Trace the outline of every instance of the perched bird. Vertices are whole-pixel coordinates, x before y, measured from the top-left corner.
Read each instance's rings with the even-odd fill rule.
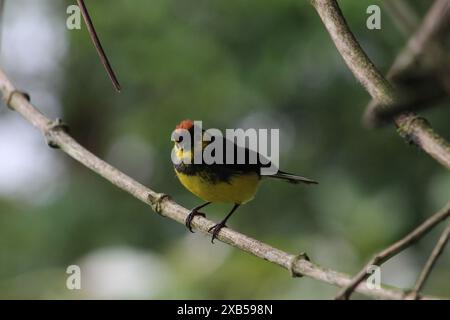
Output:
[[[226,223],[239,206],[248,202],[253,199],[256,193],[262,179],[271,178],[280,179],[292,183],[318,184],[318,182],[307,178],[280,171],[272,175],[261,175],[261,168],[268,165],[258,161],[254,164],[249,163],[249,155],[254,152],[245,147],[246,162],[243,164],[239,164],[234,161],[233,164],[229,164],[224,160],[222,164],[216,163],[211,164],[201,163],[198,164],[194,163],[194,152],[201,152],[211,141],[202,137],[196,142],[194,138],[194,122],[190,120],[184,120],[176,126],[175,132],[182,130],[188,130],[191,139],[189,144],[190,148],[186,148],[186,141],[183,141],[181,136],[174,139],[174,147],[172,151],[172,156],[178,161],[174,161],[174,169],[179,180],[183,186],[195,195],[206,202],[192,209],[185,222],[187,228],[192,232],[191,222],[196,215],[206,216],[198,211],[213,202],[232,203],[235,205],[222,221],[209,229],[208,232],[212,232],[212,243],[222,228],[226,227]],[[234,151],[235,158],[241,147],[232,142]],[[183,160],[190,159],[190,164]],[[202,129],[202,136],[206,132]],[[222,143],[225,146],[227,142]],[[258,152],[258,156],[262,157]]]

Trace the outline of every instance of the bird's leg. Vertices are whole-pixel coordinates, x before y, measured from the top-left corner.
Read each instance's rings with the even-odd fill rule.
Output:
[[[191,210],[187,218],[186,219],[185,224],[189,231],[193,233],[192,227],[191,224],[194,217],[198,215],[205,217],[205,214],[202,213],[197,210],[199,210],[204,207],[210,204],[212,202],[207,202],[198,206],[197,206]]]
[[[212,237],[211,242],[213,243],[215,238],[217,238],[217,236],[220,231],[223,227],[226,227],[226,222],[240,205],[241,204],[235,204],[231,211],[228,214],[221,222],[215,225],[208,230],[208,232],[211,232],[212,230]]]

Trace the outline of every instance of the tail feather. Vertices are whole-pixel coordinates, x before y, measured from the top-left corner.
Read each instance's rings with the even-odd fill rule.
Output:
[[[279,172],[274,175],[269,176],[269,177],[278,179],[285,180],[291,183],[297,184],[301,182],[301,183],[312,184],[318,184],[318,182],[311,179],[296,175],[288,173],[281,171],[277,171]]]

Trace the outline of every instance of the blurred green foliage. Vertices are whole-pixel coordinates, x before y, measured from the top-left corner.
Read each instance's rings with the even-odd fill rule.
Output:
[[[229,226],[288,252],[306,251],[314,262],[353,274],[371,254],[397,239],[448,201],[450,186],[450,175],[429,157],[400,139],[392,126],[372,132],[361,127],[361,116],[369,97],[345,66],[309,1],[279,0],[105,1],[87,1],[93,20],[123,87],[121,95],[114,93],[85,30],[67,32],[69,49],[60,68],[64,76],[57,93],[63,112],[62,117],[71,127],[71,133],[91,150],[150,187],[169,194],[188,209],[201,201],[185,191],[175,178],[170,159],[170,135],[176,123],[185,118],[202,120],[207,127],[227,128],[252,126],[281,128],[281,165],[283,169],[320,180],[319,186],[305,187],[274,182],[263,184],[255,200],[239,209]],[[56,158],[65,163],[65,174],[44,202],[24,202],[16,198],[0,197],[0,298],[77,298],[96,297],[85,291],[69,291],[65,287],[67,265],[82,263],[87,255],[103,248],[124,247],[151,253],[164,263],[165,279],[156,293],[122,294],[121,298],[262,298],[267,299],[330,298],[336,289],[311,279],[291,279],[285,270],[221,244],[210,245],[208,236],[188,234],[183,226],[154,214],[150,208],[122,192],[61,153]],[[382,30],[370,31],[365,26],[367,5],[382,3],[378,0],[347,0],[340,3],[351,28],[377,66],[385,72],[406,41],[383,10]],[[383,269],[383,281],[406,287],[412,284],[441,229],[437,229],[403,256],[392,260],[392,267]],[[450,290],[450,257],[445,253],[426,287],[427,292],[448,297]],[[424,112],[438,132],[450,139],[448,105]],[[208,216],[218,221],[230,207],[218,204],[207,208]],[[58,15],[64,29],[65,5],[56,4],[49,14]],[[411,1],[419,12],[423,12],[430,1]],[[42,145],[41,153],[56,153]],[[154,281],[162,281],[158,274],[152,274]]]

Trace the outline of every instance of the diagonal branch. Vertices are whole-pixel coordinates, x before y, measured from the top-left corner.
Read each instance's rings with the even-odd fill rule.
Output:
[[[422,289],[425,282],[429,276],[437,260],[443,251],[450,237],[450,225],[449,223],[442,233],[423,269],[419,276],[413,289],[409,295],[413,299],[418,299],[419,293]]]
[[[393,21],[401,31],[403,34],[408,35],[414,32],[419,20],[415,13],[405,0],[384,0],[382,4],[392,18]]]
[[[450,22],[450,1],[446,0],[437,0],[430,8],[421,24],[416,24],[418,28],[405,47],[397,57],[388,72],[386,77],[390,80],[401,83],[403,78],[412,78],[413,74],[418,74],[418,61],[425,65],[427,71],[421,75],[422,79],[418,79],[422,83],[427,84],[426,89],[421,92],[412,92],[409,97],[392,105],[386,106],[379,104],[376,100],[372,100],[367,107],[363,119],[365,124],[370,128],[376,127],[384,124],[395,115],[408,110],[416,110],[428,107],[427,104],[449,96],[450,92],[450,69],[448,53],[442,47],[437,38],[439,33],[449,28]],[[395,7],[402,3],[395,0],[391,0],[384,3],[386,5]],[[413,28],[410,21],[401,23],[408,25],[408,30]],[[402,13],[395,11],[399,17],[405,12]],[[432,76],[426,72],[436,74]]]
[[[436,213],[403,238],[382,251],[376,254],[361,270],[353,279],[350,284],[342,289],[337,296],[337,299],[348,299],[351,294],[354,290],[368,275],[366,271],[370,266],[375,265],[379,266],[394,256],[410,246],[419,240],[430,231],[438,224],[448,218],[450,214],[450,202],[442,209]]]
[[[93,23],[86,6],[83,0],[77,0],[78,5],[80,9],[92,41],[96,49],[102,63],[112,83],[114,88],[117,92],[121,92],[121,87],[113,69],[104,50],[99,38],[95,30]]]
[[[0,69],[0,90],[8,106],[17,112],[45,135],[50,146],[59,148],[64,152],[88,168],[139,200],[151,206],[154,211],[183,225],[190,211],[182,207],[165,195],[148,188],[131,178],[85,149],[65,131],[61,121],[52,121],[35,108],[27,99],[25,95],[19,93],[4,73]],[[350,283],[351,279],[348,275],[317,265],[300,256],[293,255],[225,227],[218,235],[219,240],[262,259],[273,263],[289,270],[293,275],[309,277],[325,283],[340,287],[346,286]],[[379,289],[369,288],[364,282],[356,286],[356,291],[369,296],[382,299],[403,299],[404,293],[401,289],[383,287]],[[191,221],[194,228],[204,233],[208,233],[208,229],[213,226],[214,222],[203,217],[197,216]],[[430,299],[433,297],[421,297],[421,299]]]
[[[311,0],[312,3],[322,20],[338,50],[349,68],[370,94],[378,103],[384,106],[388,106],[396,103],[400,100],[394,89],[386,79],[380,73],[361,47],[348,26],[336,1],[334,0]],[[427,121],[410,112],[395,116],[394,120],[400,135],[408,142],[413,143],[427,153],[446,168],[450,170],[450,144],[436,133],[433,130]]]

